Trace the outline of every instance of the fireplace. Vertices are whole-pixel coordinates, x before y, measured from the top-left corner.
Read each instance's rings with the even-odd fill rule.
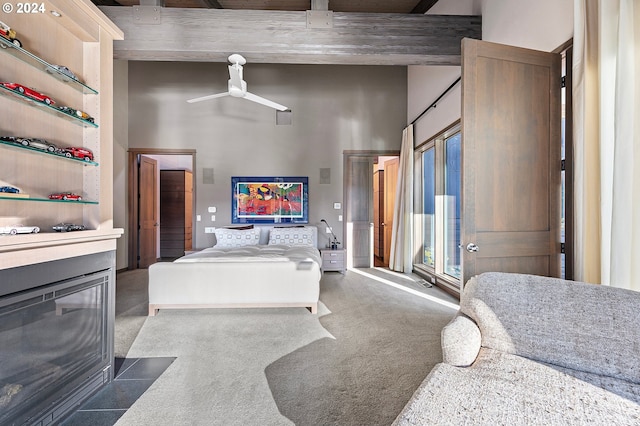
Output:
[[[113,252],[91,255],[0,271],[0,291],[6,293],[8,287],[12,291],[7,294],[0,293],[0,425],[45,425],[60,420],[87,398],[113,379],[113,326],[114,304]]]

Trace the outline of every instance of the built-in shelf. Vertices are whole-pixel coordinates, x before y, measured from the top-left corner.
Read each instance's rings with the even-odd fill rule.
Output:
[[[41,108],[45,111],[60,117],[74,123],[74,124],[81,125],[85,127],[92,127],[97,129],[98,125],[94,123],[76,116],[68,114],[60,110],[55,106],[46,104],[46,103],[37,101],[29,97],[18,92],[0,85],[0,94],[11,98],[15,100],[19,100],[27,103],[35,107]]]
[[[66,83],[75,89],[87,94],[98,94],[98,91],[88,86],[82,82],[67,75],[59,71],[56,67],[28,51],[15,45],[7,39],[0,37],[0,51],[15,57],[39,70],[44,71],[51,75],[57,79]]]
[[[82,200],[78,201],[74,200],[55,200],[47,198],[26,197],[14,196],[6,196],[0,195],[0,200],[22,201],[41,202],[57,203],[74,204],[100,204],[96,201],[90,201]]]
[[[102,229],[100,230],[89,230],[69,232],[42,231],[36,234],[18,234],[14,235],[4,234],[0,235],[0,253],[12,252],[17,245],[26,249],[30,249],[48,247],[56,247],[62,245],[68,246],[69,243],[77,243],[97,241],[118,238],[123,234],[123,229]]]
[[[100,165],[96,162],[72,157],[67,157],[63,154],[52,152],[46,151],[28,146],[26,146],[16,143],[0,140],[0,146],[4,146],[8,147],[22,150],[26,150],[40,154],[51,156],[57,159],[65,160],[80,164],[96,166]]]

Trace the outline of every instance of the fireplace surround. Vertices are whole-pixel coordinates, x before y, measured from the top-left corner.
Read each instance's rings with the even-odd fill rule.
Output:
[[[103,386],[113,380],[113,330],[115,310],[115,252],[111,251],[20,267],[0,270],[0,425],[45,425],[58,422]]]

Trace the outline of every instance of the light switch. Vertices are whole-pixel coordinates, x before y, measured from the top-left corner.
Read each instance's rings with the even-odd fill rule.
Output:
[[[328,227],[326,227],[326,233],[331,233],[331,229]]]
[[[197,222],[201,221],[201,215],[196,215],[196,221],[199,221]]]

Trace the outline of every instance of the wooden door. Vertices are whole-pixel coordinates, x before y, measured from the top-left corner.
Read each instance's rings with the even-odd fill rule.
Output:
[[[158,225],[157,198],[157,161],[148,157],[140,156],[139,169],[139,243],[138,268],[146,268],[157,261],[157,229]]]
[[[346,162],[346,177],[347,181],[346,190],[347,195],[346,202],[347,239],[348,243],[347,252],[349,267],[371,267],[373,263],[372,241],[373,221],[373,209],[372,205],[373,195],[372,175],[373,171],[373,157],[368,156],[364,157],[350,156]]]
[[[380,260],[384,259],[384,225],[383,227],[384,219],[384,169],[379,169],[374,172],[373,189],[374,231],[374,256]]]
[[[395,158],[384,162],[384,228],[384,254],[383,261],[386,266],[389,266],[391,243],[394,211],[396,192],[399,163],[399,158]]]
[[[463,285],[472,276],[487,271],[519,272],[548,276],[560,276],[560,237],[561,131],[560,127],[561,111],[561,60],[559,55],[468,39],[464,39],[462,45],[462,214],[461,238]]]
[[[160,254],[162,258],[175,258],[184,256],[186,250],[192,250],[192,173],[184,170],[160,170]]]

